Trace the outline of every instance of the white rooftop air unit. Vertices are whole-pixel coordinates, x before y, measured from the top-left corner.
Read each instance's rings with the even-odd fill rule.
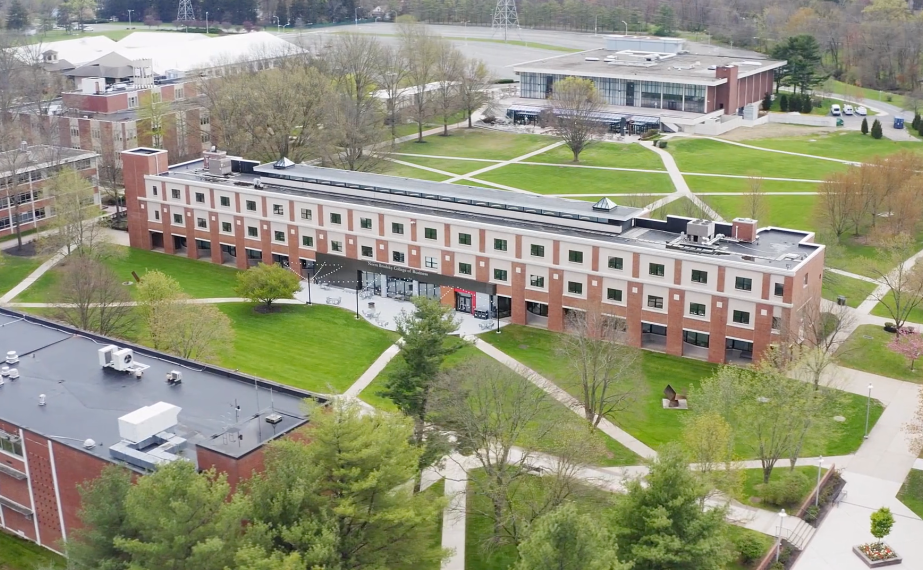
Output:
[[[149,406],[145,406],[118,418],[119,434],[122,439],[135,443],[139,443],[176,426],[178,422],[178,414],[182,411],[180,407],[164,402],[158,402]]]
[[[182,372],[176,370],[172,370],[166,374],[166,383],[172,385],[176,385],[182,383]]]
[[[112,368],[117,371],[133,373],[140,377],[141,373],[150,367],[148,365],[139,363],[134,360],[133,350],[128,348],[120,349],[114,345],[108,345],[98,351],[100,366],[104,368]]]
[[[6,355],[6,360],[4,361],[8,364],[15,364],[19,362],[19,359],[16,351],[8,351]]]

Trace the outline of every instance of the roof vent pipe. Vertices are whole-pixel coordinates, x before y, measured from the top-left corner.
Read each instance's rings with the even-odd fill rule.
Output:
[[[16,351],[8,351],[6,355],[6,360],[5,360],[7,364],[15,364],[19,362],[19,359]]]
[[[10,368],[11,367],[3,365],[5,366],[0,367],[0,377],[5,377],[9,376],[9,372]]]
[[[19,379],[20,375],[17,368],[11,368],[9,371],[9,378],[12,380]]]

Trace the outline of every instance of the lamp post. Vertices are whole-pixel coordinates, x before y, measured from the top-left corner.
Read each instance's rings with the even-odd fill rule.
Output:
[[[495,295],[496,299],[495,307],[497,318],[497,326],[496,333],[499,334],[501,333],[500,326],[500,318],[499,299],[499,295]]]
[[[354,11],[355,23],[356,27],[358,27],[358,6],[356,6],[354,7]]]
[[[865,432],[864,439],[868,439],[868,429],[870,410],[871,390],[872,392],[873,385],[869,383],[868,388],[867,411],[866,415],[865,428]]]
[[[131,13],[135,10],[131,9],[127,9],[129,21],[129,25],[128,29],[131,29],[131,24],[132,22],[131,17]]]
[[[626,21],[622,21],[622,22],[625,26],[625,34],[627,37],[628,33],[628,24]]]
[[[782,534],[783,522],[787,514],[783,508],[779,513],[779,521],[778,540],[775,558],[776,562],[778,562],[780,554],[782,543]]]
[[[275,19],[277,26],[277,33],[280,33],[281,31],[280,21],[278,16],[273,16],[274,20]]]
[[[210,33],[209,32],[209,12],[206,11],[205,13],[206,19],[206,34]]]
[[[355,316],[356,320],[360,320],[359,307],[359,296],[361,281],[357,278],[355,291],[356,299],[356,312]]]
[[[594,16],[594,36],[597,36],[598,34],[598,15]]]
[[[312,305],[312,295],[311,291],[313,282],[313,274],[312,274],[309,269],[308,284],[308,294],[309,298],[308,301],[308,305]]]
[[[820,455],[818,461],[817,485],[815,491],[815,507],[819,507],[819,499],[820,487],[821,473],[823,461],[822,455]]]

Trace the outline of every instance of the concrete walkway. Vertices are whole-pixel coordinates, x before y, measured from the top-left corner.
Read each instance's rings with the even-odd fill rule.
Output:
[[[344,396],[355,398],[359,398],[360,393],[371,384],[371,383],[382,371],[391,360],[399,353],[400,349],[399,343],[395,343],[383,352],[363,374],[344,392]]]
[[[834,158],[808,154],[760,147],[740,142],[714,137],[703,137],[708,139],[727,144],[765,152],[769,152],[788,155],[834,162],[850,165],[858,165],[858,162]]]
[[[444,182],[451,183],[464,180],[469,180],[481,174],[512,164],[516,164],[534,156],[538,155],[564,145],[563,140],[558,142],[509,160],[496,163],[491,165],[471,172],[463,175],[456,175]]]
[[[825,271],[836,274],[846,277],[863,281],[870,283],[876,284],[880,283],[878,281],[872,278],[866,276],[848,272],[843,270],[838,269],[829,267],[825,267]]]
[[[43,275],[65,258],[67,252],[67,248],[63,248],[42,264],[22,281],[2,296],[0,296],[0,304],[7,304],[26,289],[32,285]]]
[[[659,155],[676,189],[676,193],[647,206],[647,211],[652,211],[665,205],[682,197],[686,197],[702,210],[704,214],[716,221],[723,221],[723,219],[719,214],[693,193],[691,191],[676,163],[672,155],[667,151],[656,146],[642,144],[641,146],[654,152]]]

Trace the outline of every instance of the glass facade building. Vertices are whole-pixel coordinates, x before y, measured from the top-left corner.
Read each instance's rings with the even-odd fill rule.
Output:
[[[597,89],[606,104],[620,106],[674,110],[695,113],[706,113],[706,86],[654,81],[641,81],[617,78],[592,77]],[[544,99],[550,97],[554,83],[564,79],[568,75],[521,72],[521,98]]]

